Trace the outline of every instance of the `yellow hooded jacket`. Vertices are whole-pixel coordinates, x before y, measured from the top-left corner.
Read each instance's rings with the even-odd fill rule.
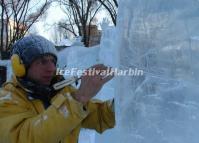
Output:
[[[80,128],[85,128],[94,129],[101,134],[106,129],[114,127],[115,123],[114,113],[112,108],[113,104],[111,101],[102,102],[98,101],[91,101],[87,104],[86,108],[79,102],[72,98],[71,94],[76,90],[70,87],[66,87],[56,94],[51,101],[51,104],[46,110],[41,100],[37,99],[29,99],[26,94],[25,90],[20,87],[16,81],[14,81],[5,84],[2,90],[0,90],[0,143],[77,143],[80,130]]]

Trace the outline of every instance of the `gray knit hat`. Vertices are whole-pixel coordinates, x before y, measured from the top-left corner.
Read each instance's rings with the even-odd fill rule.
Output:
[[[32,62],[37,58],[43,56],[41,55],[45,55],[49,54],[55,57],[56,62],[57,60],[57,52],[55,47],[53,43],[41,36],[35,35],[30,35],[25,37],[24,37],[16,42],[13,46],[12,53],[11,52],[12,56],[14,54],[20,55],[18,56],[22,59],[23,63],[26,67],[26,68],[29,67]]]

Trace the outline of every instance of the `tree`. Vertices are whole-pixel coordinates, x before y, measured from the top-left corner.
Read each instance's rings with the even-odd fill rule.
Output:
[[[0,52],[6,51],[10,51],[13,44],[16,41],[24,36],[35,22],[37,22],[40,17],[44,14],[49,7],[51,3],[51,0],[40,1],[30,0],[1,0],[0,4],[1,10],[1,23],[0,28],[1,26],[1,31],[0,35],[1,37],[0,48]]]
[[[83,37],[82,40],[86,47],[87,46],[89,45],[90,32],[90,28],[91,24],[95,17],[97,13],[102,6],[98,1],[94,0],[57,0],[59,1],[62,8],[66,14],[67,19],[65,20],[67,21],[61,22],[60,21],[59,26],[70,32],[76,36],[78,35]]]
[[[110,14],[112,21],[114,24],[115,25],[116,25],[117,13],[118,4],[117,0],[98,0],[108,12]]]
[[[71,34],[66,31],[61,27],[58,26],[60,25],[55,24],[51,26],[52,32],[51,30],[52,34],[51,33],[53,41],[57,44],[58,43],[63,39],[66,39],[67,37],[67,39],[71,36],[67,34]]]

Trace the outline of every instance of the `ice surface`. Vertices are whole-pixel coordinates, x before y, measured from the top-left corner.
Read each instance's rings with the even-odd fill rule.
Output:
[[[117,67],[118,65],[118,60],[117,56],[118,54],[118,50],[115,48],[119,48],[116,46],[115,37],[116,33],[117,35],[115,27],[111,27],[107,25],[103,25],[102,28],[102,36],[100,44],[99,58],[102,63],[109,66],[113,67]]]
[[[131,76],[120,77],[120,80],[116,98],[117,124],[116,128],[119,136],[115,136],[117,143],[192,143],[199,143],[199,138],[198,134],[199,130],[199,75],[197,74],[199,71],[198,61],[199,57],[199,1],[195,0],[121,0],[119,10],[116,31],[116,36],[114,41],[119,48],[119,60],[121,69],[136,68],[144,70],[144,76]]]
[[[93,48],[88,48],[81,46],[74,46],[66,48],[58,54],[59,58],[58,56],[59,67],[62,68],[66,67],[68,68],[72,68],[85,69],[95,64],[99,63],[99,46],[91,47]]]

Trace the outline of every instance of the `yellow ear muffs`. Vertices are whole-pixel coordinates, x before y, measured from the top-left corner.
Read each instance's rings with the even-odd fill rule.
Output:
[[[11,58],[11,63],[13,71],[13,72],[17,77],[21,77],[25,76],[26,72],[24,64],[23,64],[21,59],[20,58],[17,54],[13,54]]]

